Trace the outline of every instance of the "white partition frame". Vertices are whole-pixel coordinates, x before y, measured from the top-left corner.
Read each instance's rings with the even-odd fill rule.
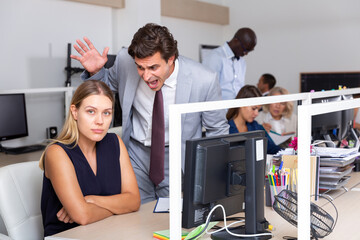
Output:
[[[300,159],[310,159],[310,151],[311,123],[311,118],[312,116],[331,112],[344,110],[353,108],[360,107],[360,99],[355,99],[353,100],[346,100],[338,102],[333,102],[318,104],[313,104],[309,105],[299,106],[298,113],[298,118],[302,120],[298,122],[298,133],[299,139],[298,146],[298,157],[300,164],[298,164],[299,177],[298,186],[298,239],[310,239],[310,192],[310,180],[309,176],[310,168],[310,161],[303,161]]]
[[[182,130],[181,121],[181,114],[198,112],[234,108],[255,105],[260,105],[280,102],[301,100],[303,105],[298,107],[298,119],[302,119],[298,123],[299,148],[298,153],[299,159],[303,159],[310,158],[310,154],[309,150],[310,142],[311,116],[318,114],[325,113],[325,108],[330,112],[353,108],[360,107],[360,99],[343,101],[343,104],[333,103],[326,103],[310,105],[313,98],[318,98],[332,96],[360,93],[360,88],[353,89],[307,93],[303,93],[275,96],[267,97],[207,102],[169,105],[169,169],[170,218],[170,239],[181,239],[181,170],[181,134]],[[305,164],[299,164],[299,178],[306,179],[299,184],[298,213],[298,239],[303,240],[310,238],[310,177],[309,173],[310,167],[310,163],[304,160]],[[317,114],[313,109],[319,109]]]
[[[2,90],[0,90],[0,94],[13,94],[17,93],[32,94],[51,93],[64,92],[65,94],[65,117],[67,116],[67,112],[70,107],[71,99],[73,94],[74,88],[72,87],[60,87],[56,88],[42,88],[22,89]]]

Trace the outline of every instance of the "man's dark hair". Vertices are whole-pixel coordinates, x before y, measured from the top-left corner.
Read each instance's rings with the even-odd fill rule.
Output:
[[[153,23],[149,23],[141,28],[135,33],[130,46],[129,45],[128,51],[129,55],[134,58],[136,57],[141,59],[152,56],[159,51],[164,60],[167,62],[169,58],[175,55],[176,60],[178,56],[177,41],[173,37],[173,36],[165,26],[161,26]]]
[[[270,89],[271,89],[275,86],[276,82],[276,81],[275,77],[272,74],[266,73],[262,75],[263,77],[263,82],[264,84],[268,84],[269,88]]]

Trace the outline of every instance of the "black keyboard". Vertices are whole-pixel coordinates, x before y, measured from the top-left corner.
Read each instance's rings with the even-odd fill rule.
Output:
[[[35,144],[35,145],[24,146],[20,147],[10,148],[3,147],[2,150],[4,152],[7,154],[20,154],[32,152],[37,151],[44,150],[46,146],[44,145],[39,144]]]

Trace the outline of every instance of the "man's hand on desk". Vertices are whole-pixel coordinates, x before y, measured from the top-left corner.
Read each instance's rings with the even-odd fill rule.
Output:
[[[57,216],[58,220],[63,222],[66,223],[72,223],[74,222],[71,218],[66,211],[64,207],[57,213]]]

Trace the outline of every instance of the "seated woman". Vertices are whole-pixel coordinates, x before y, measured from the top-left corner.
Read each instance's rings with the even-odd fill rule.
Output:
[[[44,229],[44,235],[48,236],[80,225],[84,225],[101,220],[115,214],[121,214],[136,211],[140,208],[140,196],[134,172],[131,165],[127,151],[123,142],[116,134],[107,132],[111,122],[114,102],[113,93],[105,84],[99,81],[91,80],[83,83],[77,88],[72,99],[69,113],[59,137],[49,144],[41,157],[39,165],[44,171],[41,207]]]
[[[229,132],[232,133],[244,132],[258,130],[266,130],[262,126],[255,121],[255,118],[259,115],[259,110],[261,106],[245,106],[247,107],[242,107],[229,109],[226,116],[228,120],[230,127]],[[263,96],[262,95],[258,88],[254,86],[250,85],[246,85],[241,88],[236,97],[236,99],[257,97]],[[268,139],[267,152],[269,154],[276,154],[281,148],[275,144],[267,132],[265,132]]]
[[[281,135],[284,135],[296,133],[297,125],[297,118],[295,114],[293,114],[293,102],[281,102],[277,103],[268,104],[263,106],[263,111],[259,113],[259,114],[256,118],[259,124],[262,124],[264,128],[267,132],[272,131],[277,133]],[[275,87],[271,89],[268,96],[274,96],[288,94],[290,93],[287,90],[281,87]],[[291,139],[288,140],[280,146],[286,147]]]

